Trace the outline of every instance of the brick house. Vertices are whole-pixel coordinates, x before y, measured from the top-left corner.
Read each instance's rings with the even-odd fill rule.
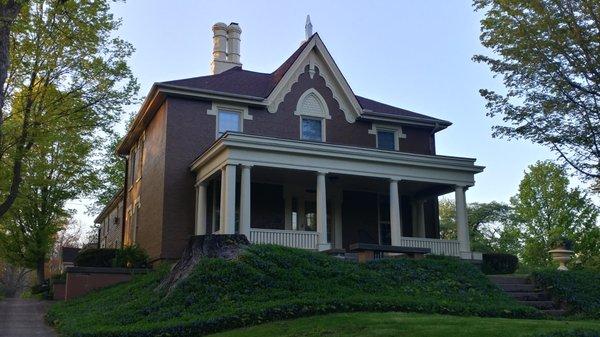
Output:
[[[466,219],[465,191],[474,184],[474,175],[484,168],[475,164],[475,159],[436,155],[435,134],[450,126],[449,122],[355,95],[318,34],[312,34],[309,22],[305,41],[273,73],[260,73],[243,69],[240,60],[240,28],[237,23],[213,25],[213,56],[210,75],[157,83],[153,85],[130,128],[118,147],[118,154],[127,159],[127,180],[124,189],[123,244],[137,243],[147,251],[153,261],[178,259],[191,235],[211,233],[243,233],[254,243],[272,243],[314,250],[347,249],[351,243],[360,242],[431,248],[433,253],[472,259]],[[456,193],[458,240],[439,240],[438,195]]]

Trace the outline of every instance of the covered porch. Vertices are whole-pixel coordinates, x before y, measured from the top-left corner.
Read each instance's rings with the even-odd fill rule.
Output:
[[[482,171],[483,167],[475,166],[473,159],[438,156],[430,156],[246,135],[228,132],[192,164],[191,168],[196,174],[196,234],[216,233],[225,234],[240,233],[246,235],[252,243],[268,243],[313,250],[346,249],[352,243],[360,242],[412,247],[430,248],[432,253],[472,259],[466,217],[465,191],[473,182],[474,174]],[[451,192],[455,193],[457,209],[457,240],[440,240],[437,196]]]

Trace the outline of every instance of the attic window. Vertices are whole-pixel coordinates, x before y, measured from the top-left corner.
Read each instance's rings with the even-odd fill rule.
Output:
[[[298,100],[297,106],[294,114],[300,116],[300,137],[302,140],[321,141],[325,141],[326,132],[325,121],[331,118],[325,101],[318,91],[312,88],[303,93]]]

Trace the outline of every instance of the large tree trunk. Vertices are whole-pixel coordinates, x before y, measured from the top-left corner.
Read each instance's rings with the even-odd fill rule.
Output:
[[[10,63],[10,34],[12,26],[23,5],[27,1],[23,0],[0,0],[0,145],[3,145],[3,129],[5,97],[5,86],[8,75]],[[19,186],[21,182],[21,176],[22,156],[16,155],[13,164],[13,176],[8,195],[0,203],[0,218],[10,209],[18,194]]]
[[[38,284],[42,284],[44,282],[45,278],[44,272],[45,260],[43,259],[39,259],[36,264],[36,274],[37,276]]]

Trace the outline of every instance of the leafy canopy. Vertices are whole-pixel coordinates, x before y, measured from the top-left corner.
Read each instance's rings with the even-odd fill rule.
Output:
[[[549,147],[584,177],[596,180],[600,179],[600,3],[596,0],[474,0],[475,9],[485,13],[481,23],[480,42],[494,54],[473,56],[475,61],[487,64],[495,74],[501,76],[507,91],[504,95],[484,88],[479,91],[487,101],[488,116],[500,116],[504,124],[495,126],[493,135],[497,137],[522,138]]]

